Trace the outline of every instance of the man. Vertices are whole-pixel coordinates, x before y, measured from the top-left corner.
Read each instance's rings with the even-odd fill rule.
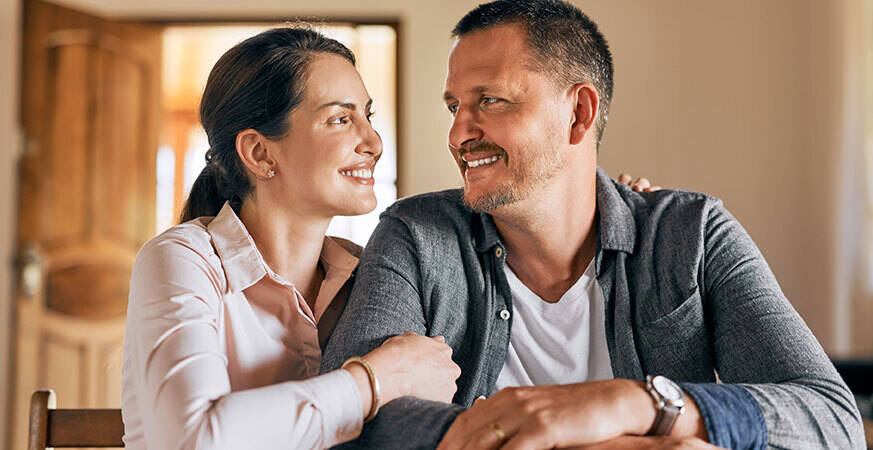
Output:
[[[453,122],[447,143],[464,179],[464,189],[427,194],[399,201],[385,212],[361,260],[353,293],[324,353],[323,370],[337,369],[347,357],[366,353],[388,337],[408,331],[446,337],[462,370],[453,406],[405,397],[387,405],[365,429],[356,445],[383,448],[435,447],[442,438],[441,448],[562,448],[602,442],[631,446],[711,443],[730,448],[862,448],[864,438],[853,397],[798,314],[793,310],[752,240],[716,198],[684,191],[636,192],[612,182],[595,164],[612,92],[612,60],[606,41],[593,22],[572,5],[556,0],[502,0],[481,5],[462,18],[453,31],[456,41],[450,55],[444,97]]]

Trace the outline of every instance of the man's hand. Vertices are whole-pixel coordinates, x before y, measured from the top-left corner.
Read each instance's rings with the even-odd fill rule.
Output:
[[[639,192],[654,192],[663,189],[659,186],[652,186],[650,182],[647,178],[641,177],[634,180],[630,174],[623,173],[619,175],[617,180],[619,183],[631,186],[634,191]]]
[[[645,434],[655,419],[654,401],[636,381],[619,379],[609,380],[566,385],[507,388],[488,399],[477,400],[470,409],[458,416],[439,445],[438,450],[471,449],[547,449],[578,446],[606,441],[627,434]]]

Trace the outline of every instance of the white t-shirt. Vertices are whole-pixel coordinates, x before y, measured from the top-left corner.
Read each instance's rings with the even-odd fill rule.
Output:
[[[573,383],[609,379],[613,378],[605,335],[604,296],[595,275],[593,260],[577,282],[555,303],[546,302],[523,284],[506,264],[505,271],[512,295],[514,315],[511,330],[510,344],[505,362],[497,381],[497,388],[502,389],[506,387]]]

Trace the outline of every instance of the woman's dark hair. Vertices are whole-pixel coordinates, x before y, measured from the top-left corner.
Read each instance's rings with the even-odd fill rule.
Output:
[[[243,164],[236,152],[236,137],[239,132],[251,128],[271,139],[278,139],[287,133],[290,125],[287,119],[292,110],[303,100],[307,66],[316,53],[336,54],[355,64],[355,56],[346,46],[307,27],[295,26],[268,30],[249,38],[230,49],[220,58],[211,71],[202,98],[200,108],[201,122],[207,135],[210,148],[206,154],[206,166],[194,182],[180,218],[184,222],[202,216],[215,216],[226,200],[237,211],[252,188]]]

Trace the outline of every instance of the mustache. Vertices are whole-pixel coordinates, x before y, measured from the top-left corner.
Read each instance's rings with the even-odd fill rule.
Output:
[[[495,144],[488,142],[479,142],[467,148],[463,149],[459,153],[459,157],[469,154],[498,152],[502,155],[506,155],[506,151],[501,147]]]

